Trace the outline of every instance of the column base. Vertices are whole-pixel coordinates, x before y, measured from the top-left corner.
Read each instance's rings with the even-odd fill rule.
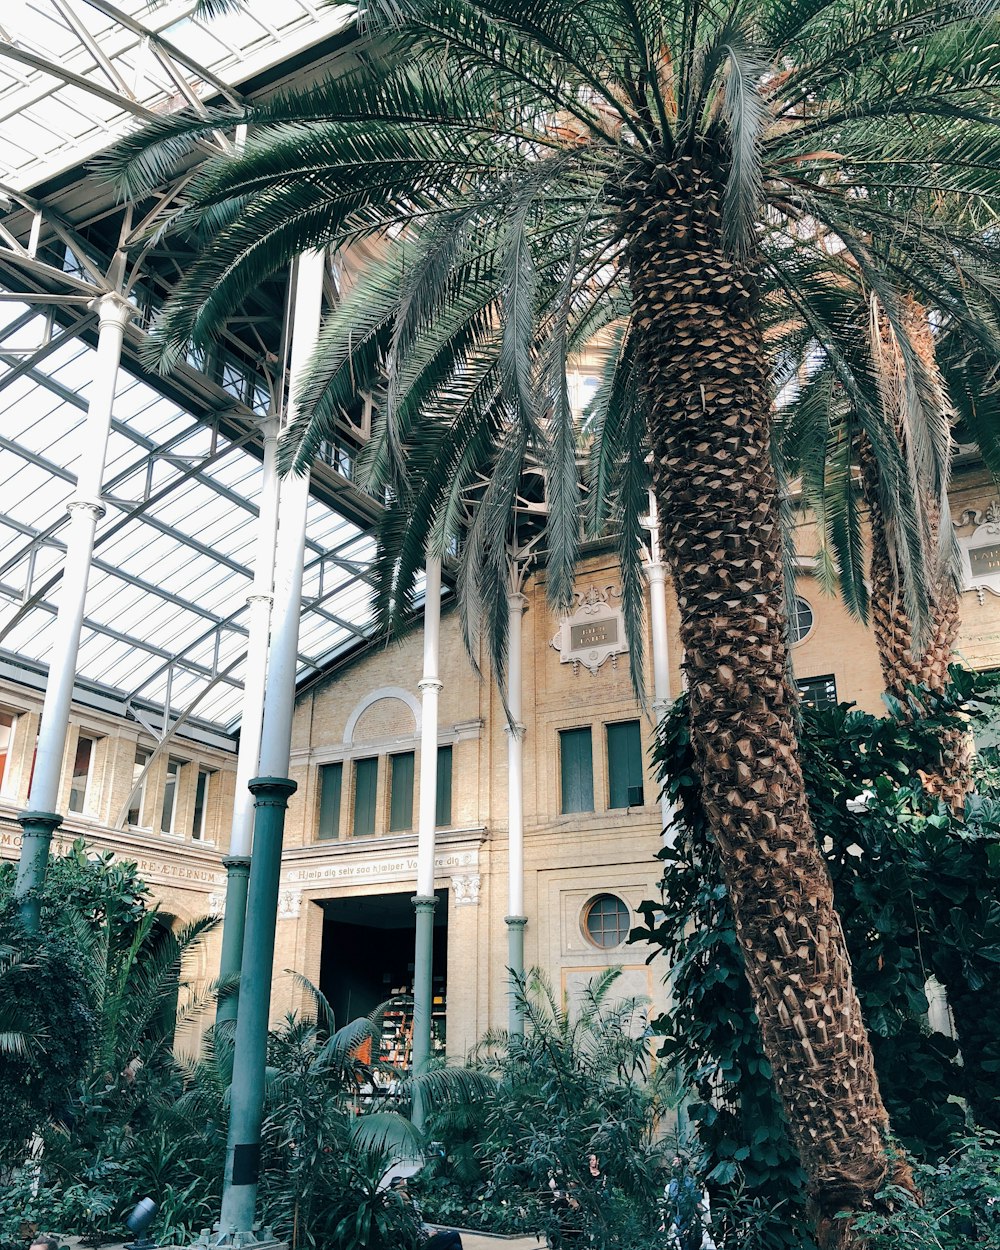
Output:
[[[217,1247],[227,1247],[233,1250],[288,1250],[288,1243],[277,1239],[269,1228],[256,1229],[250,1232],[233,1230],[223,1233],[218,1223],[211,1229],[203,1229],[199,1235],[190,1245],[196,1247],[203,1247],[207,1250],[213,1250]],[[161,1250],[183,1250],[179,1246],[177,1247],[161,1247]]]

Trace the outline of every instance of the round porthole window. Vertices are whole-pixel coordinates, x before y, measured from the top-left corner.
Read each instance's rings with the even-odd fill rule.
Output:
[[[601,894],[590,900],[584,909],[583,916],[583,931],[589,942],[600,949],[609,949],[619,946],[627,939],[631,926],[631,912],[627,905],[619,898],[611,894]]]
[[[814,623],[814,616],[812,607],[806,599],[797,595],[794,602],[794,613],[790,624],[791,640],[793,645],[802,642],[812,630]]]

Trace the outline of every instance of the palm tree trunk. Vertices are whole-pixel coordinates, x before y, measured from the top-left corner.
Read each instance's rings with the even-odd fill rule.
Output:
[[[677,590],[690,699],[692,739],[705,807],[720,854],[765,1049],[809,1184],[823,1247],[852,1245],[850,1222],[832,1217],[868,1207],[889,1169],[883,1138],[887,1122],[828,872],[813,833],[796,743],[796,691],[789,680],[777,485],[769,454],[770,397],[764,345],[754,310],[754,282],[721,248],[721,178],[688,156],[658,169],[650,181],[625,187],[623,209],[636,324],[643,334],[641,367],[664,544]]]
[[[870,559],[871,598],[870,615],[886,692],[905,703],[908,686],[921,684],[940,695],[947,686],[959,625],[959,595],[953,582],[940,576],[930,590],[934,613],[931,634],[922,653],[914,644],[912,626],[905,608],[902,573],[893,557],[890,536],[879,504],[876,460],[867,439],[863,439],[860,451],[862,486],[869,514],[871,550]],[[961,730],[950,730],[942,735],[940,765],[922,776],[925,787],[961,814],[971,786],[968,737]],[[900,405],[904,378],[904,365],[885,315],[873,318],[872,338],[880,364],[880,387],[887,410],[896,414],[895,427],[901,443],[905,441],[905,426]],[[912,296],[903,299],[902,313],[909,335],[921,357],[944,411],[948,404],[935,359],[933,339],[925,311]],[[920,510],[927,526],[926,543],[929,553],[937,548],[942,520],[938,501],[925,496]]]

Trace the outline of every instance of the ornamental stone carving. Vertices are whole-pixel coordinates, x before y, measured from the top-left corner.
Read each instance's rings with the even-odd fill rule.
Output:
[[[957,530],[974,525],[972,532],[958,535],[957,539],[962,565],[964,590],[975,590],[982,604],[987,590],[1000,598],[1000,502],[993,500],[984,512],[972,509],[964,511],[954,523]]]
[[[207,904],[208,914],[214,918],[218,918],[224,915],[225,907],[225,892],[221,891],[214,891],[208,895]]]
[[[475,906],[480,903],[481,874],[468,874],[451,877],[451,884],[454,891],[456,906]]]
[[[296,890],[284,889],[279,892],[278,909],[278,919],[293,919],[299,917],[301,906],[301,892]]]
[[[561,620],[559,629],[549,643],[559,654],[561,663],[572,663],[575,676],[583,665],[594,675],[608,659],[616,669],[619,656],[628,652],[629,648],[625,632],[623,612],[619,604],[621,593],[619,588],[609,584],[602,586],[592,585],[587,591],[575,593],[575,609]]]

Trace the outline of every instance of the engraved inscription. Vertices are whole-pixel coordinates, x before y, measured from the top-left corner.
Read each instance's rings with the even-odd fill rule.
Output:
[[[584,649],[601,646],[615,646],[618,641],[618,623],[615,617],[603,620],[572,625],[570,631],[570,645],[573,650]]]
[[[970,548],[968,552],[972,575],[978,577],[1000,574],[1000,544],[995,544],[976,548]]]

